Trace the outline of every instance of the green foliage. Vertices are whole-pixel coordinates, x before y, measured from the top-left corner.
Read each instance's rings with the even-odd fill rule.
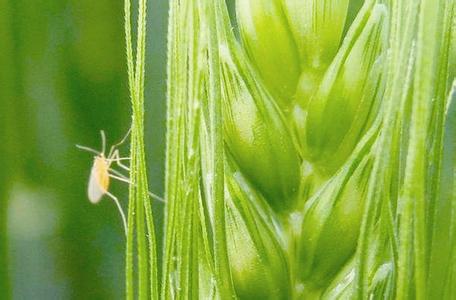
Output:
[[[282,113],[262,86],[260,82],[253,79],[255,74],[249,66],[244,63],[245,58],[234,45],[225,49],[221,48],[220,60],[222,76],[222,97],[224,121],[224,139],[228,149],[239,167],[250,180],[263,194],[271,206],[278,212],[285,212],[293,209],[296,201],[299,184],[300,168],[300,160],[298,151],[295,146],[293,138]]]
[[[387,14],[386,9],[383,5],[377,5],[357,22],[353,24],[353,30],[348,33],[344,43],[323,78],[320,86],[307,105],[307,115],[305,123],[299,125],[301,139],[306,157],[315,164],[326,174],[331,174],[345,162],[362,135],[369,127],[378,112],[378,102],[383,95],[383,86],[381,80],[381,76],[384,60],[379,55],[385,43],[386,23]]]
[[[236,3],[238,21],[242,38],[247,51],[255,64],[266,85],[270,88],[270,92],[276,95],[277,102],[285,109],[289,107],[294,94],[296,85],[300,75],[299,51],[288,26],[286,17],[282,9],[281,1],[277,0],[265,2],[261,1],[237,0]]]
[[[226,230],[229,258],[234,287],[238,297],[244,299],[260,298],[289,299],[291,295],[290,273],[288,267],[283,248],[266,213],[259,206],[259,202],[264,201],[248,184],[240,172],[232,172],[228,166],[226,197],[227,207]]]
[[[362,216],[364,201],[366,197],[368,176],[372,169],[373,156],[368,152],[375,134],[371,134],[370,139],[361,144],[360,149],[354,153],[353,157],[344,169],[334,177],[307,202],[303,212],[303,219],[299,252],[299,261],[298,275],[306,284],[313,288],[320,288],[325,286],[352,256],[356,248]]]
[[[234,36],[225,1],[218,0],[176,1],[171,3],[168,44],[168,91],[165,242],[160,293],[152,291],[153,297],[194,299],[198,298],[225,299],[324,299],[345,298],[426,299],[432,296],[448,299],[453,295],[455,237],[453,220],[456,207],[454,192],[454,158],[447,149],[452,149],[453,108],[450,104],[453,61],[455,12],[455,0],[424,0],[409,2],[394,0],[342,1],[275,1],[237,0],[236,15],[242,43]],[[141,246],[139,237],[139,291],[144,288],[141,275]],[[153,271],[156,261],[155,252],[150,255]],[[127,281],[132,288],[131,262]],[[130,72],[131,83],[141,76]],[[443,257],[452,262],[445,266],[439,260]],[[133,171],[144,169],[133,161]],[[133,106],[138,96],[133,88]],[[127,48],[128,58],[132,61],[131,49]],[[151,288],[156,289],[157,282],[151,281]],[[148,249],[156,247],[152,239]]]

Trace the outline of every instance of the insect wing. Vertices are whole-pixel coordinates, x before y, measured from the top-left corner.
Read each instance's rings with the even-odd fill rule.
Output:
[[[95,204],[99,202],[104,194],[105,194],[105,192],[101,187],[98,178],[98,171],[95,165],[92,168],[88,185],[88,197],[91,203]]]

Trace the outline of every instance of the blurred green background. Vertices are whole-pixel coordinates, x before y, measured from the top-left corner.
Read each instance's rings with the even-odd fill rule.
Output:
[[[76,149],[75,143],[100,149],[100,130],[105,129],[109,144],[119,140],[128,130],[131,114],[127,88],[126,61],[124,51],[123,14],[123,0],[0,0],[0,299],[121,299],[124,295],[124,240],[122,224],[115,206],[109,198],[104,198],[99,205],[90,205],[86,195],[86,187],[93,155]],[[163,187],[165,118],[166,30],[168,0],[149,1],[146,84],[146,140],[151,191],[163,195]],[[115,181],[111,186],[126,210],[127,185]],[[162,208],[156,203],[155,210],[159,223]],[[120,149],[123,154],[129,153],[127,144]]]

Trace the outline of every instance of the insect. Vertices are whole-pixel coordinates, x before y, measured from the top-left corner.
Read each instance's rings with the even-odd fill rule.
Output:
[[[79,149],[87,151],[95,154],[93,164],[90,173],[88,185],[88,198],[91,203],[96,204],[100,202],[103,196],[108,196],[114,201],[120,213],[126,234],[127,232],[127,223],[125,214],[119,201],[116,196],[109,192],[109,188],[111,179],[115,179],[126,183],[131,184],[129,177],[112,168],[113,162],[122,169],[128,172],[130,171],[129,167],[124,164],[123,161],[128,161],[131,157],[121,157],[118,149],[117,148],[125,142],[131,131],[131,127],[130,129],[122,140],[111,147],[109,152],[106,156],[106,137],[104,131],[100,131],[102,142],[102,148],[101,152],[85,146],[76,145]],[[150,196],[160,201],[164,201],[161,197],[149,192]]]

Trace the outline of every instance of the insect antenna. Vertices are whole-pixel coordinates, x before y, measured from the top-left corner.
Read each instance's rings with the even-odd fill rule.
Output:
[[[84,146],[80,145],[76,145],[77,148],[85,151],[93,153],[97,155],[98,155],[102,154],[98,151],[94,149]]]
[[[105,154],[106,148],[106,138],[104,130],[101,130],[100,133],[102,141],[102,152],[100,153]]]

